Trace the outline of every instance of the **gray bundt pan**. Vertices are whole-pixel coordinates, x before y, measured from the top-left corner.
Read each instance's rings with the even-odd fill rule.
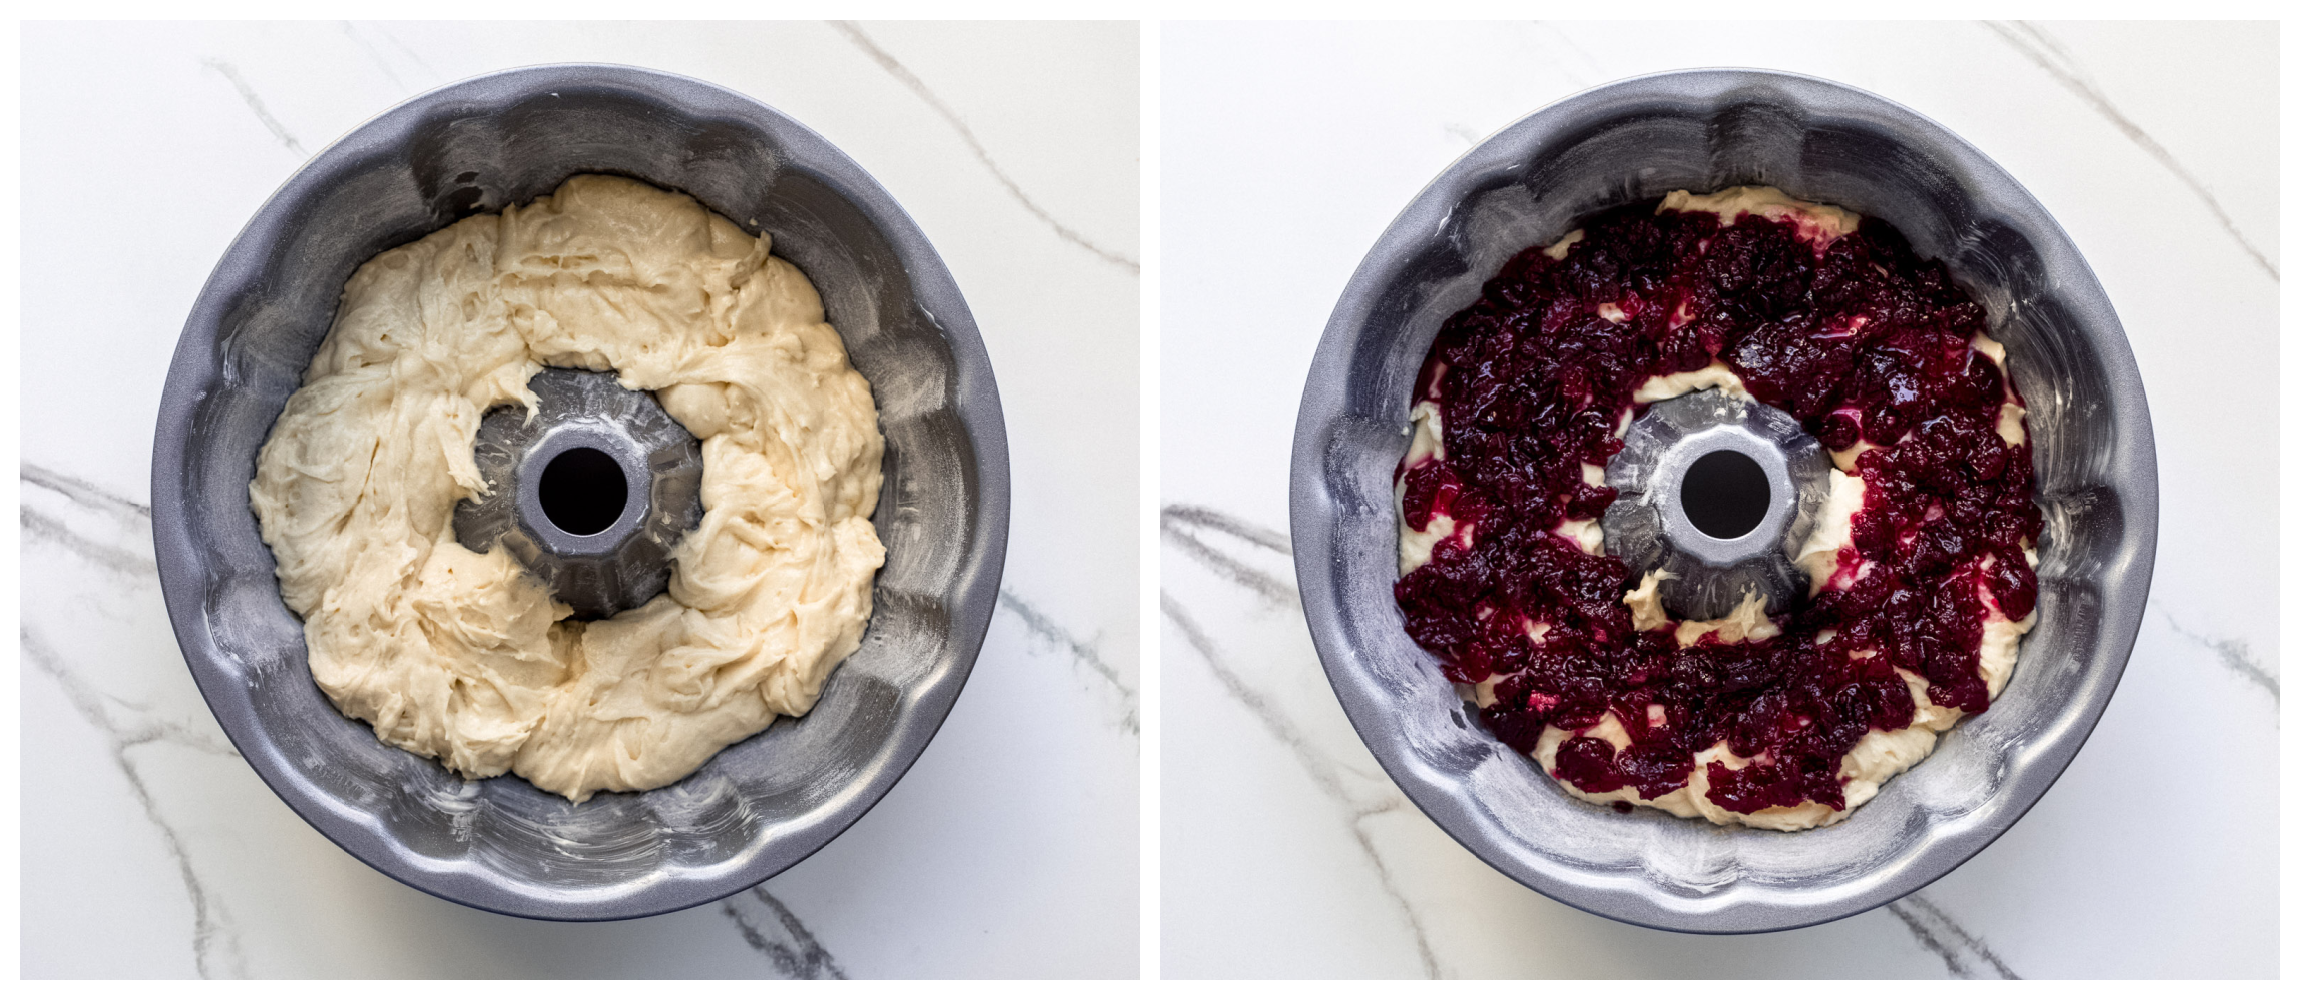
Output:
[[[311,160],[262,207],[225,253],[191,310],[166,383],[155,437],[152,498],[159,573],[180,647],[211,709],[246,760],[297,813],[352,854],[394,878],[440,897],[505,914],[554,919],[618,919],[673,911],[741,891],[799,862],[856,821],[903,775],[939,728],[968,676],[994,608],[1008,529],[1008,460],[999,398],[983,343],[952,277],[914,222],[860,166],[809,129],[751,98],[693,79],[623,66],[553,65],[494,73],[423,94],[362,125]],[[510,776],[465,783],[431,760],[379,743],[368,725],[342,717],[312,682],[299,620],[285,607],[247,496],[256,454],[330,323],[346,280],[362,261],[465,217],[536,198],[582,172],[617,173],[688,193],[745,228],[761,231],[814,282],[859,371],[870,380],[886,440],[885,479],[874,522],[887,551],[864,644],[832,674],[815,709],[723,751],[687,779],[644,794],[603,794],[577,806]]]
[[[2052,216],[2002,169],[1940,125],[1878,96],[1819,79],[1759,70],[1690,70],[1636,78],[1585,91],[1513,123],[1447,168],[1397,216],[1345,288],[1313,360],[1297,424],[1292,463],[1291,519],[1297,572],[1310,629],[1332,686],[1361,737],[1412,801],[1473,853],[1523,884],[1574,907],[1648,927],[1697,932],[1761,932],[1809,925],[1861,912],[1923,887],[1980,851],[2031,808],[2081,747],[2114,691],[2141,623],[2157,535],[2157,476],[2150,421],[2135,360],[2100,284]],[[1761,182],[1893,223],[1923,256],[1942,260],[1985,307],[2027,401],[2045,535],[2041,541],[2041,622],[2023,645],[2016,674],[1993,708],[1953,729],[1935,753],[1838,826],[1793,834],[1712,826],[1643,809],[1626,816],[1570,798],[1530,762],[1484,731],[1426,653],[1406,635],[1392,592],[1399,544],[1390,477],[1404,451],[1412,381],[1442,321],[1479,297],[1481,284],[1518,250],[1558,239],[1589,213],[1680,188],[1704,191]]]

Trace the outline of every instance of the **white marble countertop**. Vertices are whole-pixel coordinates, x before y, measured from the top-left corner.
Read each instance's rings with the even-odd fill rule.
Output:
[[[1161,964],[1166,976],[2274,976],[2278,973],[2277,236],[2277,44],[2273,25],[1653,24],[1163,25],[1161,47]],[[2149,394],[2161,471],[2162,531],[2147,617],[2117,696],[2074,765],[2017,827],[1957,871],[1893,906],[1806,930],[1739,938],[1676,935],[1623,925],[1551,902],[1480,863],[1407,802],[1356,737],[1324,679],[1301,616],[1285,539],[1290,435],[1309,358],[1342,287],[1378,234],[1427,181],[1476,141],[1535,108],[1589,86],[1647,71],[1744,64],[1813,73],[1881,93],[1945,124],[2010,170],[2059,218],[2100,276],[2130,336]]]
[[[573,24],[29,24],[22,29],[23,233],[22,973],[27,976],[1134,976],[1139,934],[1137,673],[1138,29],[1133,25]],[[815,128],[869,169],[913,215],[949,265],[977,318],[999,379],[1012,455],[1013,519],[1000,609],[963,697],[917,765],[871,813],[817,854],[753,891],[672,915],[594,926],[529,921],[470,910],[397,884],[341,851],[291,813],[232,751],[191,682],[170,631],[153,570],[148,514],[149,452],[159,392],[184,317],[213,264],[247,218],[310,155],[367,118],[420,91],[493,69],[553,61],[618,61],[685,73],[751,94]]]

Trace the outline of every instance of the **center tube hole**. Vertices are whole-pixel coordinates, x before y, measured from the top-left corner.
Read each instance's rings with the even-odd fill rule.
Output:
[[[1680,503],[1690,523],[1708,537],[1723,540],[1738,538],[1751,532],[1763,521],[1770,506],[1771,490],[1763,469],[1751,457],[1735,451],[1721,450],[1701,456],[1688,468],[1681,482]]]
[[[571,535],[588,536],[605,531],[619,519],[628,501],[629,488],[621,465],[606,453],[592,447],[571,448],[550,460],[537,483],[537,499],[545,516],[553,525]]]

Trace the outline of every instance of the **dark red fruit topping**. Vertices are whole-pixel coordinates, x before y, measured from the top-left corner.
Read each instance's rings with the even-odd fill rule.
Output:
[[[1687,785],[1696,753],[1724,740],[1748,767],[1708,766],[1712,802],[1741,813],[1810,801],[1844,808],[1839,761],[1868,731],[1906,728],[1916,708],[1898,667],[1926,678],[1931,701],[1980,713],[1990,701],[1977,656],[1991,598],[2006,617],[2023,619],[2036,604],[2037,580],[2021,549],[2041,532],[2027,445],[2008,445],[1995,431],[2008,376],[1970,344],[1987,331],[1984,311],[1935,263],[1917,258],[1899,232],[1873,218],[1819,251],[1790,224],[1746,215],[1727,228],[1713,213],[1658,212],[1650,200],[1597,215],[1561,261],[1531,247],[1508,262],[1476,303],[1447,320],[1423,366],[1415,397],[1441,407],[1445,458],[1401,469],[1406,526],[1422,531],[1437,513],[1474,528],[1468,549],[1457,534],[1394,586],[1411,637],[1440,656],[1449,679],[1470,684],[1501,676],[1481,720],[1503,742],[1531,754],[1546,724],[1577,733],[1613,710],[1631,737],[1623,750],[1590,735],[1571,736],[1558,750],[1555,775],[1592,794],[1632,786],[1648,799]],[[1679,647],[1670,629],[1636,632],[1622,596],[1637,582],[1620,559],[1585,552],[1555,531],[1563,519],[1597,519],[1617,494],[1583,482],[1582,464],[1602,466],[1622,447],[1614,433],[1637,388],[1652,377],[1701,368],[1722,360],[1758,400],[1790,414],[1832,451],[1872,442],[1856,466],[1867,487],[1849,548],[1866,564],[1844,589],[1829,589],[1794,608],[1767,608],[1782,634],[1766,640]],[[1529,622],[1549,626],[1538,644],[1527,634]],[[1649,706],[1661,706],[1665,725],[1648,725]]]

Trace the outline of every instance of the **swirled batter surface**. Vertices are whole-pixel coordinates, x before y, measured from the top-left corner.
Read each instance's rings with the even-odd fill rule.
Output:
[[[884,551],[869,520],[880,489],[882,440],[868,382],[853,369],[810,281],[769,246],[688,197],[619,177],[577,176],[535,203],[465,220],[366,262],[349,281],[335,321],[261,452],[250,494],[288,606],[303,619],[313,677],[343,713],[372,723],[379,737],[476,779],[512,772],[567,798],[663,786],[692,772],[720,749],[813,706],[829,670],[858,647]],[[500,545],[484,555],[457,543],[452,508],[486,488],[472,455],[481,415],[497,405],[535,406],[526,384],[544,365],[614,371],[625,387],[654,391],[666,410],[702,442],[704,518],[677,546],[668,592],[606,620],[580,622]]]
[[[1639,804],[1722,823],[1791,830],[1835,823],[1924,756],[1961,715],[1985,711],[2011,674],[2021,636],[2035,623],[2034,541],[2040,533],[2022,405],[1981,307],[1889,226],[1764,188],[1735,188],[1709,196],[1684,193],[1603,213],[1557,243],[1521,252],[1442,328],[1415,385],[1414,438],[1396,476],[1402,574],[1394,589],[1412,638],[1439,656],[1495,736],[1534,759],[1572,794],[1627,810]],[[1642,406],[1699,389],[1751,398],[1791,414],[1832,453],[1831,495],[1795,561],[1810,578],[1810,598],[1795,607],[1769,608],[1753,595],[1725,619],[1674,622],[1660,605],[1657,573],[1638,579],[1604,549],[1600,517],[1615,498],[1603,471]]]

